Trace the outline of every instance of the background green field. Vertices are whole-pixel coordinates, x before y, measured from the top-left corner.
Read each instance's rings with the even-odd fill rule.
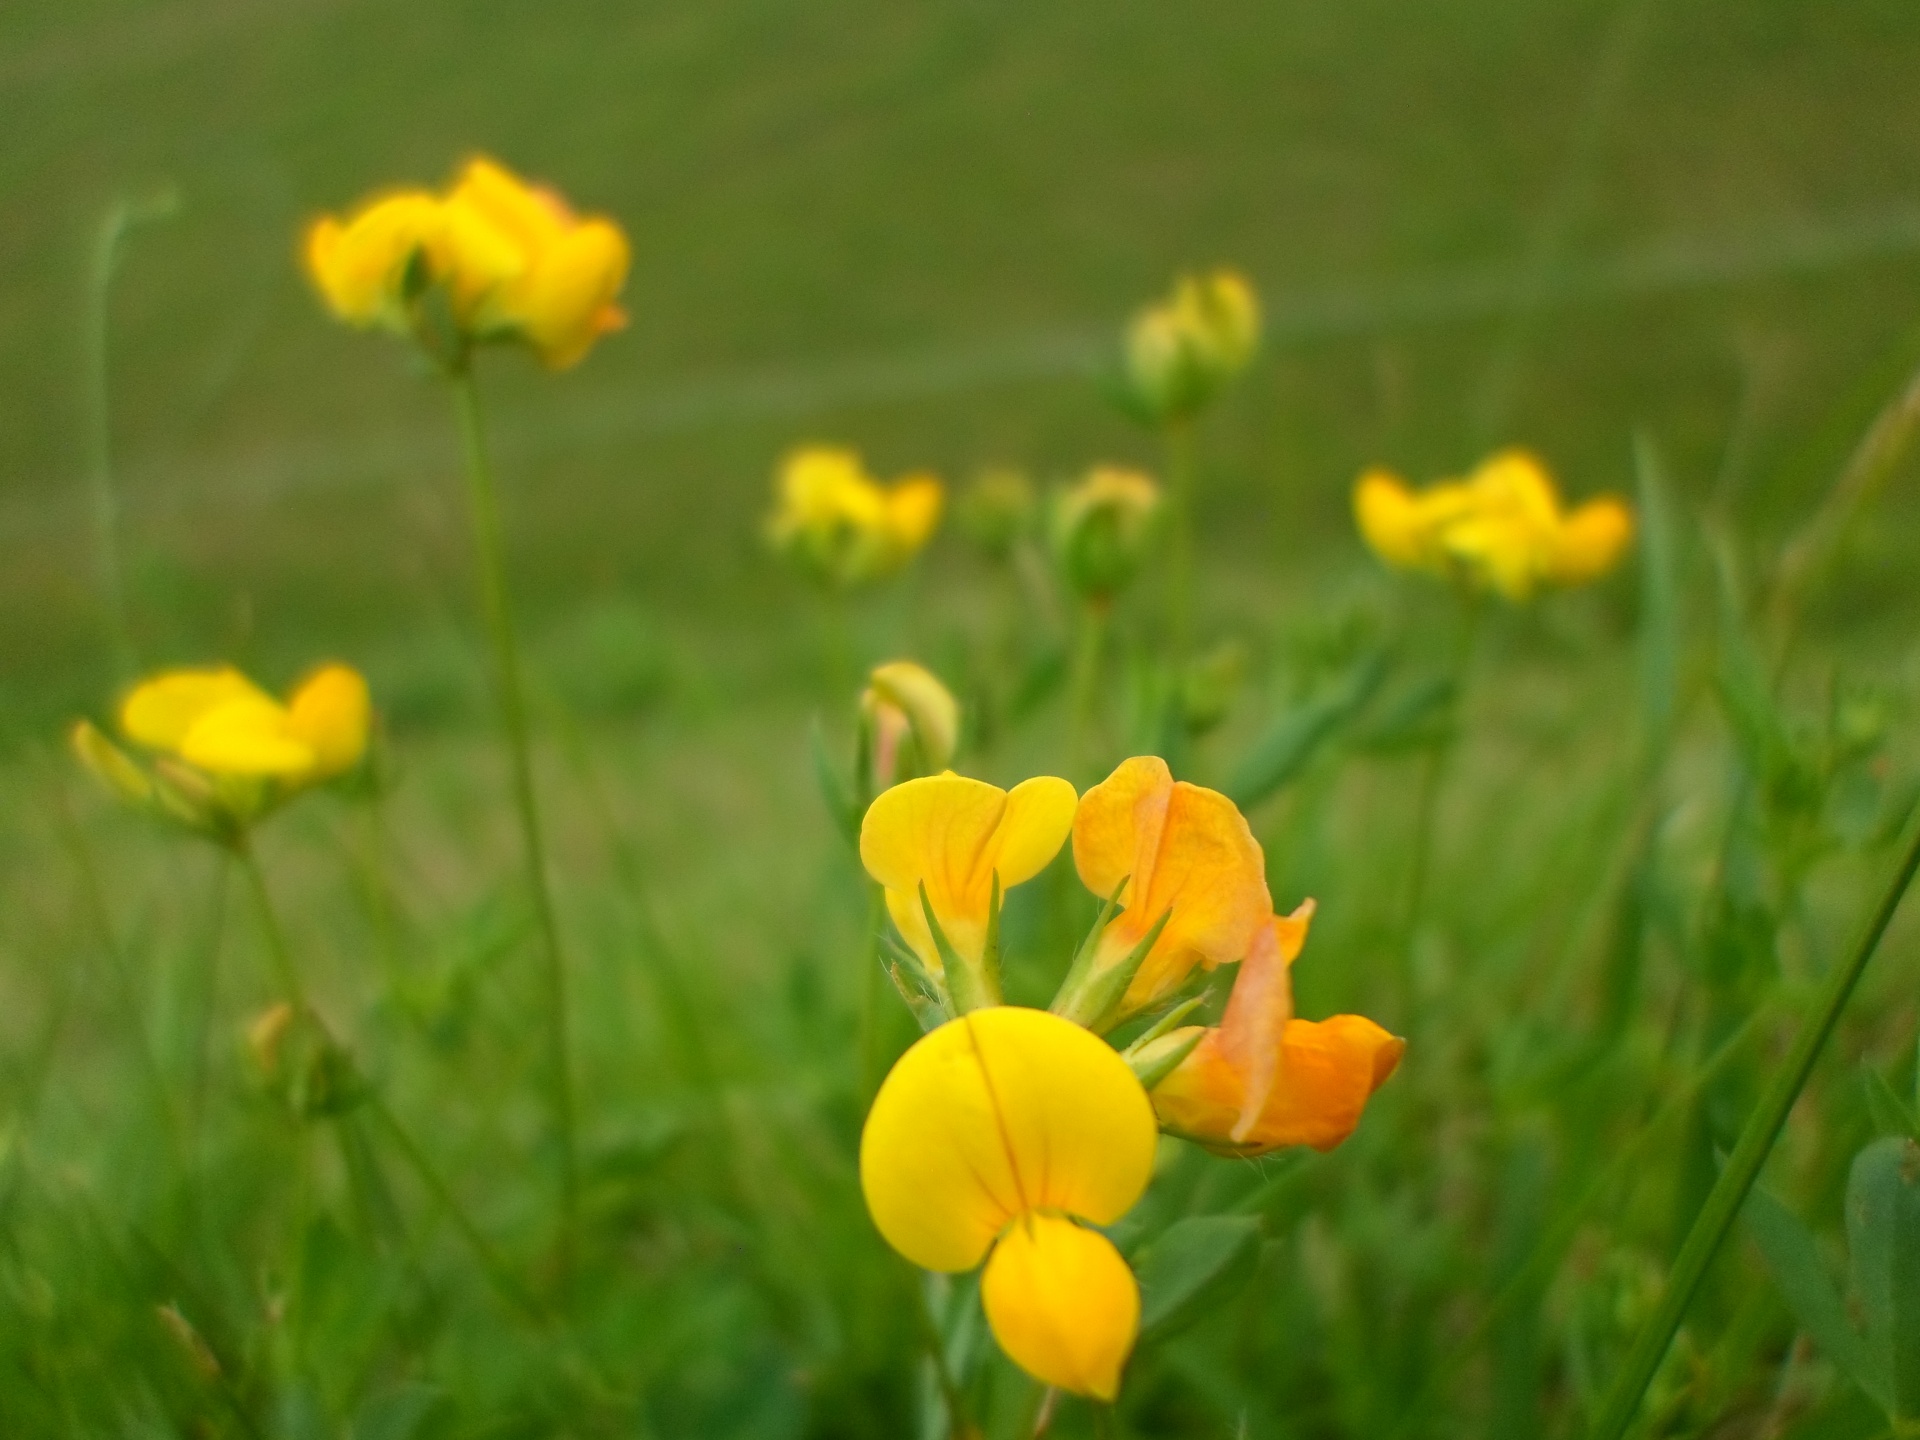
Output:
[[[1412,1409],[1411,1433],[1570,1434],[1605,1379],[1776,1048],[1766,1037],[1607,1202],[1469,1359],[1449,1359],[1533,1247],[1741,1012],[1803,995],[1846,935],[1911,800],[1920,506],[1900,469],[1817,598],[1785,697],[1794,735],[1832,738],[1830,696],[1865,694],[1890,736],[1870,764],[1823,778],[1809,884],[1755,883],[1770,928],[1736,984],[1710,966],[1745,782],[1711,683],[1722,672],[1704,514],[1755,588],[1920,355],[1920,14],[1895,0],[1013,6],[507,4],[14,1],[0,17],[0,855],[0,1428],[13,1435],[905,1435],[916,1422],[909,1285],[867,1231],[852,1174],[861,892],[812,779],[809,724],[842,743],[851,693],[815,599],[758,536],[774,460],[804,438],[859,444],[883,473],[1015,463],[1046,477],[1158,453],[1099,393],[1124,317],[1186,265],[1238,264],[1266,297],[1269,344],[1203,436],[1201,629],[1246,645],[1250,678],[1195,773],[1213,780],[1367,632],[1402,634],[1416,674],[1452,625],[1440,589],[1390,583],[1352,536],[1347,487],[1362,464],[1453,475],[1499,443],[1537,447],[1574,495],[1633,489],[1636,430],[1663,454],[1681,529],[1682,738],[1649,797],[1661,838],[1636,850],[1636,575],[1488,622],[1448,783],[1410,989],[1392,983],[1421,756],[1338,745],[1256,817],[1279,904],[1317,894],[1322,918],[1299,974],[1303,1014],[1362,1008],[1412,1038],[1407,1064],[1347,1149],[1292,1170],[1174,1158],[1161,1211],[1249,1205],[1264,1227],[1255,1277],[1197,1326],[1142,1350],[1130,1422],[1144,1435],[1383,1435]],[[295,266],[301,225],[385,183],[439,179],[481,149],[619,219],[633,239],[632,327],[558,378],[511,354],[486,360],[576,987],[594,1248],[570,1327],[543,1330],[493,1296],[445,1213],[390,1154],[356,1169],[348,1139],[299,1145],[249,1080],[238,1029],[273,996],[243,894],[215,857],[117,814],[71,777],[57,737],[74,713],[106,714],[114,684],[91,576],[83,322],[88,249],[110,204],[175,189],[179,212],[130,236],[111,305],[112,432],[138,647],[147,663],[233,659],[278,686],[324,655],[364,668],[386,720],[393,785],[383,801],[317,799],[276,823],[263,848],[322,1001],[515,1268],[536,1267],[544,1224],[534,985],[477,629],[446,396],[397,347],[331,325]],[[1875,1435],[1878,1415],[1803,1341],[1751,1250],[1735,1248],[1657,1392],[1671,1433]],[[1911,1094],[1918,972],[1903,926],[1833,1052],[1774,1178],[1838,1257],[1845,1161],[1875,1130],[1855,1072],[1863,1057]],[[853,610],[855,659],[913,653],[969,687],[990,682],[1009,589],[946,533],[913,574]],[[1017,902],[1018,985],[1040,995],[1085,907],[1060,873]],[[1064,766],[1062,703],[1049,696],[965,765],[1000,781]],[[176,1303],[219,1356],[209,1373],[154,1315]],[[153,1075],[190,1134],[184,1163],[154,1121]],[[1621,1020],[1605,990],[1627,932],[1636,954]]]

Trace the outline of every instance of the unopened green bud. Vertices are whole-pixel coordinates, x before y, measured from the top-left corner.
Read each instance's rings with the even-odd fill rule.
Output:
[[[1146,474],[1116,467],[1096,467],[1079,483],[1055,495],[1048,534],[1056,562],[1067,582],[1084,600],[1106,604],[1135,577],[1151,548],[1161,507],[1161,490]]]

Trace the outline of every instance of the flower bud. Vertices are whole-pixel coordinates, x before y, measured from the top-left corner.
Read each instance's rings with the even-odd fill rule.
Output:
[[[990,559],[1004,564],[1019,541],[1031,530],[1036,506],[1032,484],[1022,472],[1008,468],[996,468],[983,471],[960,499],[955,514],[962,528]]]
[[[245,1044],[249,1055],[262,1077],[271,1083],[278,1078],[281,1068],[283,1043],[294,1016],[293,1006],[284,1000],[265,1009],[248,1024],[245,1034]]]
[[[919,664],[902,660],[875,667],[860,702],[863,722],[870,728],[873,762],[875,788],[884,788],[916,776],[936,774],[950,766],[957,745],[959,724],[959,704],[938,678]]]
[[[1258,346],[1261,322],[1257,298],[1249,282],[1236,271],[1222,268],[1202,275],[1181,277],[1169,299],[1140,311],[1129,326],[1125,349],[1126,374],[1136,403],[1157,423],[1190,419],[1249,364]]]
[[[1095,468],[1079,483],[1055,495],[1048,532],[1055,560],[1069,585],[1086,600],[1106,604],[1136,575],[1153,541],[1161,503],[1161,491],[1147,475],[1135,471],[1105,466]]]

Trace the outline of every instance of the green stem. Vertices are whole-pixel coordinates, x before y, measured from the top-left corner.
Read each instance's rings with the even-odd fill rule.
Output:
[[[560,1156],[561,1221],[556,1265],[563,1290],[570,1279],[578,1224],[578,1173],[567,995],[567,968],[547,876],[543,835],[535,793],[521,668],[511,600],[506,578],[498,497],[488,454],[477,389],[470,365],[462,365],[451,377],[464,448],[469,507],[483,612],[493,645],[497,696],[510,754],[513,793],[521,831],[527,880],[543,947],[549,1077],[554,1128]]]
[[[1111,601],[1103,597],[1089,600],[1083,607],[1075,639],[1072,678],[1072,722],[1070,754],[1076,775],[1086,771],[1093,758],[1091,754],[1099,691],[1100,669],[1111,610]]]
[[[324,1023],[309,1005],[305,987],[288,945],[250,837],[244,833],[233,847],[247,881],[275,977],[286,1001],[292,1007],[297,1024],[310,1020],[324,1031]]]
[[[1828,978],[1817,1008],[1796,1037],[1791,1050],[1746,1125],[1684,1241],[1659,1304],[1641,1328],[1602,1405],[1587,1440],[1620,1440],[1631,1424],[1702,1281],[1766,1161],[1827,1040],[1920,865],[1920,824],[1916,824],[1901,860],[1846,958]]]
[[[1192,425],[1188,420],[1169,420],[1163,429],[1169,498],[1169,567],[1167,597],[1168,659],[1174,694],[1172,704],[1179,705],[1190,639],[1193,576],[1194,526],[1194,494],[1197,484]]]
[[[885,923],[884,892],[879,884],[869,881],[867,919],[862,948],[864,974],[861,985],[858,1052],[859,1074],[858,1097],[863,1108],[877,1085],[880,994],[882,975],[880,952],[882,928]]]
[[[1424,906],[1432,859],[1441,793],[1455,741],[1450,735],[1431,746],[1424,757],[1416,802],[1412,856],[1410,862],[1400,955],[1403,1002],[1412,1006],[1412,958]],[[1463,606],[1449,663],[1454,686],[1455,715],[1462,714],[1481,613],[1481,602],[1470,596],[1461,600]]]

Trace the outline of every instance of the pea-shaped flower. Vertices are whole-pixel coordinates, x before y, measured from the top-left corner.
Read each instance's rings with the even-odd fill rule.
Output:
[[[902,568],[930,539],[940,518],[945,493],[939,481],[930,475],[912,474],[886,487],[869,476],[858,452],[838,447],[807,446],[790,453],[782,462],[776,477],[776,505],[765,526],[771,543],[810,576],[830,588],[844,589],[888,576]]]
[[[1156,1135],[1152,1106],[1129,1066],[1097,1036],[1046,1011],[994,1006],[967,1014],[923,1036],[897,1063],[879,1090],[863,1131],[860,1158],[862,1186],[873,1221],[890,1246],[929,1271],[962,1272],[986,1262],[980,1294],[993,1333],[1008,1356],[1036,1378],[1074,1393],[1112,1401],[1137,1332],[1140,1306],[1137,1284],[1122,1255],[1093,1225],[1114,1224],[1136,1203],[1151,1177]]]
[[[1150,551],[1161,508],[1161,489],[1144,473],[1111,465],[1093,468],[1080,482],[1054,495],[1049,521],[1049,540],[1060,571],[1074,591],[1092,604],[1106,606],[1134,578]]]
[[[861,694],[860,707],[873,789],[882,789],[910,778],[941,772],[952,761],[958,741],[960,717],[958,702],[936,675],[914,662],[901,660],[879,665],[870,672],[868,688]]]
[[[364,677],[347,665],[326,664],[315,670],[282,700],[273,697],[232,666],[185,668],[161,672],[134,687],[119,706],[118,727],[124,740],[149,757],[144,766],[87,720],[78,721],[71,732],[72,746],[83,764],[124,801],[168,816],[227,841],[238,838],[249,824],[300,792],[354,770],[366,755],[371,727],[371,702]]]
[[[1234,802],[1219,792],[1173,778],[1164,759],[1148,756],[1129,759],[1081,798],[1073,822],[1073,855],[1081,880],[1093,893],[1118,904],[1118,911],[1077,958],[1052,1009],[1101,1031],[1173,994],[1197,966],[1209,969],[1244,958],[1271,911],[1261,848]]]
[[[1369,470],[1357,482],[1354,498],[1356,519],[1367,544],[1392,567],[1438,575],[1471,590],[1493,592],[1512,602],[1524,602],[1543,588],[1573,586],[1599,579],[1617,564],[1633,538],[1633,514],[1625,502],[1611,495],[1566,510],[1552,479],[1538,458],[1515,448],[1489,457],[1464,481],[1444,482],[1416,492],[1389,471]]]
[[[1395,1071],[1406,1044],[1367,1018],[1342,1014],[1317,1023],[1294,1017],[1290,971],[1305,942],[1314,907],[1310,900],[1288,916],[1273,916],[1260,930],[1239,971],[1219,1027],[1180,1027],[1141,1046],[1130,1055],[1137,1069],[1150,1073],[1162,1057],[1185,1056],[1150,1092],[1162,1128],[1224,1154],[1255,1155],[1296,1144],[1329,1151],[1354,1132],[1370,1095]]]
[[[1250,283],[1238,271],[1222,268],[1203,274],[1180,277],[1170,297],[1137,313],[1128,330],[1125,356],[1129,387],[1138,406],[1157,424],[1190,419],[1247,366],[1258,348],[1261,322],[1258,299]]]

